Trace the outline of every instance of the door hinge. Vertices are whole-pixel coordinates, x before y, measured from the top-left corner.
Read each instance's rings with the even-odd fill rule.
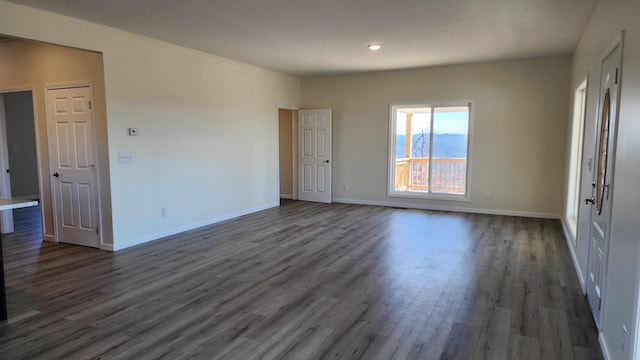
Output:
[[[615,80],[614,84],[618,84],[619,68],[616,68],[615,76]]]
[[[600,296],[599,300],[599,304],[598,311],[601,311],[602,299]]]
[[[92,102],[90,101],[88,102],[89,106],[89,109],[92,109]]]
[[[96,234],[99,235],[100,234],[99,231],[99,227],[96,227]]]

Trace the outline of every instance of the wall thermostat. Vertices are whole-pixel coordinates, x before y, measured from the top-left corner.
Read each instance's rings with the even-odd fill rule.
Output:
[[[128,132],[130,136],[135,136],[139,135],[139,129],[137,128],[130,128],[129,127]]]

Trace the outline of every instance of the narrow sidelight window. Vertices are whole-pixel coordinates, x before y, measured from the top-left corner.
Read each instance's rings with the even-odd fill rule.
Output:
[[[574,95],[574,102],[573,117],[571,131],[571,141],[567,189],[566,208],[565,217],[568,230],[573,237],[574,245],[578,247],[577,236],[577,227],[580,204],[580,187],[582,168],[582,155],[584,135],[584,125],[586,109],[587,87],[587,79],[584,79],[582,83],[576,89]]]

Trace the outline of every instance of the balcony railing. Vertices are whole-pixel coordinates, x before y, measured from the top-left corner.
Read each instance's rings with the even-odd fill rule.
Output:
[[[419,158],[401,158],[396,160],[395,179],[395,190],[402,191],[418,191],[427,192],[429,189],[429,172],[430,160],[432,168],[431,193],[465,194],[466,186],[467,162],[466,158],[443,158],[439,159]]]

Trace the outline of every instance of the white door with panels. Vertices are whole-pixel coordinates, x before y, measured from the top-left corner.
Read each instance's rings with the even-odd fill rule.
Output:
[[[98,213],[95,159],[95,142],[94,119],[92,107],[92,89],[88,86],[47,90],[47,114],[48,136],[50,144],[50,158],[56,241],[92,247],[99,247]]]
[[[313,110],[300,110],[298,113],[298,176],[299,180],[298,184],[299,188],[298,195],[299,200],[319,202],[327,203],[331,203],[331,173],[332,167],[331,160],[331,133],[332,113],[331,109],[317,109]]]
[[[592,214],[589,241],[589,256],[587,268],[587,292],[588,300],[596,322],[600,326],[603,295],[606,277],[607,257],[610,231],[611,209],[613,194],[613,183],[617,121],[621,71],[621,51],[622,43],[620,41],[615,43],[612,50],[604,57],[602,64],[599,97],[596,146],[593,187],[595,195],[585,201],[592,204],[591,208]]]

